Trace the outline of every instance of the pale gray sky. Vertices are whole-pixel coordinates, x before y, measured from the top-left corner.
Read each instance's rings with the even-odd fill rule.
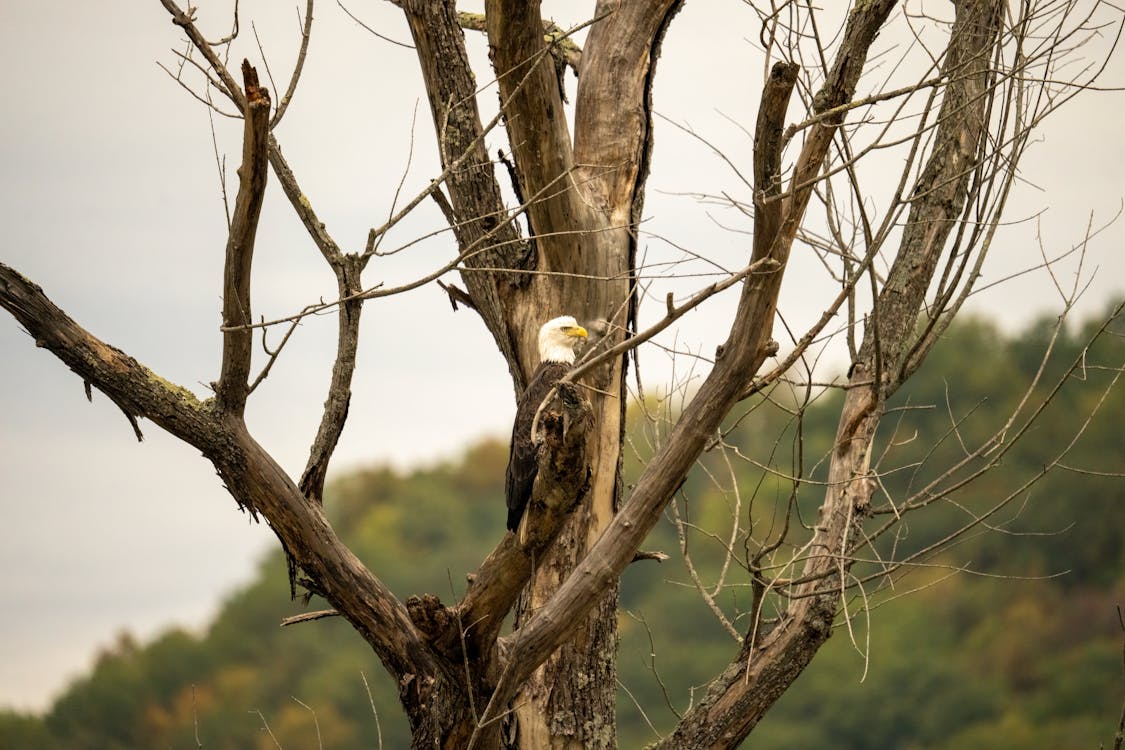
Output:
[[[0,35],[0,222],[6,228],[0,258],[32,279],[84,327],[201,396],[218,371],[221,270],[225,228],[206,110],[156,67],[157,60],[173,67],[181,36],[157,1],[56,4],[6,0]],[[143,422],[146,440],[138,445],[123,415],[99,393],[87,405],[80,380],[32,342],[7,314],[0,314],[0,593],[9,614],[0,619],[0,704],[39,709],[123,627],[148,637],[171,623],[203,624],[229,589],[248,578],[274,536],[239,513],[210,467],[196,452]],[[432,135],[413,52],[375,39],[351,22],[334,3],[320,3],[304,80],[277,135],[306,193],[337,240],[350,251],[362,247],[369,226],[381,224],[407,162],[413,109],[419,104],[414,155],[404,191],[412,195],[437,173]],[[368,305],[349,424],[333,464],[335,471],[378,460],[408,466],[450,456],[480,435],[505,435],[514,408],[507,370],[472,313],[455,313],[434,285]],[[751,128],[762,66],[749,41],[758,37],[753,14],[740,2],[688,2],[667,38],[655,97],[659,112],[700,132],[742,164],[749,161],[750,142],[731,119]],[[1014,220],[1048,208],[1040,224],[1048,251],[1058,252],[1079,239],[1091,211],[1103,223],[1122,205],[1125,150],[1118,128],[1125,102],[1120,92],[1088,95],[1051,121],[1022,167],[1026,180],[1009,214]],[[745,258],[747,238],[721,229],[718,223],[747,228],[737,213],[697,202],[683,192],[747,192],[707,148],[660,123],[644,228],[735,267]],[[250,405],[249,422],[256,436],[294,473],[299,473],[318,420],[330,370],[336,323],[326,316],[306,322]],[[254,310],[269,317],[289,314],[335,290],[333,279],[278,189],[267,195],[255,257]],[[244,0],[241,54],[259,60],[248,22],[254,18],[279,86],[288,76],[297,38],[294,7]],[[972,304],[1010,328],[1059,305],[1043,275],[1003,286]],[[1100,267],[1086,310],[1121,295],[1125,230],[1117,224],[1095,242],[1087,264]],[[438,267],[451,256],[449,239],[439,238],[394,258],[373,261],[365,280],[393,283]],[[813,259],[796,257],[781,311],[799,324],[815,314],[825,288]],[[987,280],[1036,262],[1035,227],[1025,224],[1000,233]],[[722,337],[730,295],[689,316],[676,334],[680,342],[709,352]],[[356,3],[353,10],[389,37],[409,39],[397,10],[386,3]],[[237,121],[215,118],[233,190],[241,129]],[[202,1],[199,18],[212,37],[227,33],[229,3]],[[428,205],[387,240],[400,243],[441,224]],[[645,246],[651,260],[674,256],[666,244],[650,237]],[[654,349],[643,360],[657,377],[667,371],[664,356]],[[484,40],[470,37],[481,80],[486,75]],[[1118,59],[1106,82],[1120,86],[1125,68]],[[654,296],[691,287],[654,284]],[[494,110],[497,96],[488,90],[481,105]]]

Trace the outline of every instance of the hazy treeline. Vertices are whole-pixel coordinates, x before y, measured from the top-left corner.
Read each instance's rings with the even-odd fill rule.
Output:
[[[1125,602],[1125,485],[1118,479],[1059,470],[1017,497],[1007,508],[869,599],[870,618],[854,603],[851,630],[842,621],[828,645],[747,742],[753,748],[1092,748],[1111,739],[1122,702],[1121,632],[1114,605]],[[0,746],[17,748],[318,748],[406,747],[410,741],[394,690],[370,650],[345,622],[325,620],[279,629],[280,618],[306,610],[289,600],[284,562],[276,552],[263,561],[257,581],[230,596],[215,622],[203,634],[174,630],[142,645],[125,633],[99,656],[93,671],[70,686],[43,717],[0,712]],[[450,601],[504,530],[503,479],[507,446],[491,440],[470,448],[462,459],[405,474],[379,467],[335,480],[325,500],[345,541],[400,596],[431,591]],[[956,325],[897,400],[901,410],[883,422],[879,468],[891,500],[925,483],[1003,423],[1038,367],[1054,321],[1043,321],[1010,338],[983,321]],[[668,562],[637,561],[625,575],[621,595],[619,680],[620,746],[639,747],[671,726],[728,658],[731,637],[700,597],[686,570],[673,520],[666,520],[644,546],[671,554]],[[789,499],[798,470],[807,478],[795,498],[803,524],[814,523],[819,463],[832,444],[835,393],[826,390],[809,409],[795,415],[784,390],[758,404],[730,434],[727,456],[713,450],[685,485],[677,503],[692,560],[709,586],[723,568],[734,507],[743,530],[764,534]],[[1055,454],[1092,407],[1111,372],[1086,368],[1054,398],[1044,418],[1002,464],[964,493],[908,517],[894,539],[880,539],[860,573],[878,571],[878,561],[925,548],[1017,487]],[[1066,461],[1069,466],[1108,472],[1120,471],[1125,395],[1117,389]],[[747,628],[751,596],[736,544],[724,588],[715,601],[741,632]],[[1079,355],[1087,331],[1078,326],[1056,345],[1046,384]],[[630,444],[642,457],[661,424],[633,415]],[[1101,346],[1125,348],[1112,337]]]

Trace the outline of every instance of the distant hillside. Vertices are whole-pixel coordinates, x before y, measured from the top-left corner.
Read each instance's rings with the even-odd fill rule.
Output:
[[[1125,484],[1118,478],[1058,471],[1017,495],[1010,505],[872,602],[869,659],[861,655],[869,622],[853,622],[858,651],[843,626],[745,745],[754,748],[1092,749],[1111,741],[1123,700],[1122,636],[1114,605],[1125,604]],[[367,646],[342,622],[329,619],[282,629],[279,620],[308,608],[289,601],[284,562],[276,552],[263,560],[257,581],[229,596],[218,618],[203,634],[173,630],[143,645],[126,634],[100,654],[93,671],[73,684],[43,717],[0,713],[0,747],[62,750],[165,748],[324,748],[334,750],[409,746],[395,691]],[[331,484],[326,502],[334,523],[359,556],[400,596],[431,591],[450,601],[504,530],[502,491],[506,446],[485,441],[457,460],[404,474],[380,467],[342,477]],[[1050,328],[1045,321],[1010,339],[982,321],[970,321],[953,328],[886,419],[880,444],[895,446],[883,460],[891,499],[923,486],[973,444],[1000,426],[1036,370]],[[622,588],[619,715],[621,748],[638,748],[669,727],[732,653],[730,637],[692,587],[671,521],[658,526],[645,546],[672,554],[667,563],[638,562],[626,573]],[[1022,484],[1069,440],[1114,372],[1087,368],[1056,396],[1039,422],[997,468],[968,490],[906,519],[895,538],[878,541],[880,555],[923,549]],[[793,483],[740,460],[728,468],[715,451],[685,485],[681,510],[701,532],[692,553],[704,580],[713,581],[724,561],[722,544],[706,542],[708,530],[721,540],[730,528],[731,500],[711,478],[733,470],[744,499],[744,524],[768,523]],[[797,423],[784,401],[758,403],[728,438],[742,452],[790,477],[799,466],[814,483],[835,429],[829,391]],[[1066,463],[1106,474],[1125,470],[1120,437],[1125,418],[1125,391],[1113,391]],[[1059,342],[1045,381],[1049,385],[1078,354],[1088,330],[1074,330]],[[718,602],[743,630],[747,596],[735,587]],[[644,456],[653,423],[634,417],[631,443]],[[796,501],[807,523],[818,503],[815,483],[802,487]],[[1117,337],[1089,362],[1122,361],[1125,347]],[[727,577],[746,581],[736,554]],[[950,576],[952,566],[975,571]]]

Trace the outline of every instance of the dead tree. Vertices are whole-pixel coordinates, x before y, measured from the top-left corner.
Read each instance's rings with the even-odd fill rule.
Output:
[[[767,595],[785,601],[773,622],[756,617],[739,632],[730,663],[659,748],[736,747],[815,656],[840,613],[857,553],[878,533],[872,446],[888,399],[916,370],[971,291],[1000,219],[1028,138],[1043,118],[1096,78],[1097,68],[1061,82],[1053,56],[1076,48],[1096,31],[1095,9],[1030,2],[1011,8],[997,0],[957,0],[948,19],[923,19],[890,0],[857,1],[842,17],[837,34],[824,33],[827,15],[808,3],[782,2],[761,11],[762,84],[745,200],[725,198],[746,213],[754,236],[741,267],[677,302],[670,293],[655,324],[639,328],[638,244],[653,143],[653,86],[661,44],[682,4],[680,0],[598,2],[590,20],[569,32],[542,18],[538,2],[487,0],[483,16],[459,13],[452,0],[399,0],[422,70],[443,171],[354,252],[342,249],[322,224],[272,133],[293,96],[312,30],[313,2],[308,0],[298,65],[276,108],[248,62],[240,85],[224,61],[229,38],[209,43],[192,10],[159,0],[191,46],[186,59],[202,74],[207,96],[225,97],[244,119],[243,152],[223,279],[222,369],[211,396],[201,399],[83,329],[14,269],[0,264],[0,302],[36,340],[119,406],[132,422],[146,418],[203,452],[240,505],[269,522],[289,558],[293,584],[323,598],[363,636],[397,682],[416,748],[614,746],[616,606],[618,580],[702,453],[723,442],[722,424],[739,403],[779,382],[840,317],[852,360],[818,519],[796,551],[774,566],[783,538],[760,540],[750,567],[759,608]],[[536,364],[535,335],[542,321],[563,313],[599,323],[602,337],[542,412],[540,471],[524,540],[506,534],[473,576],[462,600],[448,605],[429,593],[401,601],[342,544],[320,508],[326,472],[347,415],[363,306],[456,272],[465,288],[446,286],[453,300],[475,310],[509,367],[517,393]],[[242,415],[248,396],[279,355],[273,353],[260,376],[251,378],[251,344],[257,328],[278,324],[253,322],[250,280],[256,229],[269,169],[338,281],[338,300],[307,307],[288,322],[332,308],[338,316],[338,351],[324,413],[302,476],[289,477],[248,431]],[[706,375],[631,489],[623,489],[621,465],[629,353],[728,287],[739,290],[738,305]],[[361,276],[388,229],[425,200],[438,202],[457,248],[440,272],[395,289],[364,286]],[[814,325],[780,348],[773,330],[789,259],[795,247],[822,252],[840,288]],[[876,84],[864,78],[878,36],[894,24],[928,24],[943,33],[943,47],[929,50],[929,64]],[[868,192],[862,167],[867,154],[898,147],[905,164],[889,190]],[[484,142],[503,123],[518,204],[510,206]],[[465,32],[486,34],[492,71],[471,70]],[[502,115],[485,123],[478,108],[479,82],[494,78]],[[944,490],[938,486],[905,506],[922,508]],[[573,115],[566,102],[569,70],[575,74]],[[515,609],[517,628],[503,635],[502,622]],[[1009,443],[1001,436],[979,454]]]

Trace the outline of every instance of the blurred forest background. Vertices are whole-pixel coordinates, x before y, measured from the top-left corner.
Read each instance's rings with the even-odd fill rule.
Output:
[[[1120,479],[1060,469],[1047,476],[1004,510],[867,601],[870,617],[853,601],[850,631],[844,620],[809,668],[744,745],[755,748],[1025,748],[1088,749],[1111,744],[1125,694],[1118,604],[1125,604],[1125,486]],[[230,595],[217,619],[203,632],[172,630],[145,644],[124,633],[99,655],[91,672],[73,683],[42,716],[0,712],[0,747],[25,749],[246,748],[398,748],[410,744],[395,692],[370,650],[346,623],[330,619],[281,628],[280,619],[318,606],[290,602],[284,561],[277,551],[263,561],[256,582]],[[325,502],[346,543],[400,596],[433,591],[450,602],[503,532],[503,479],[507,444],[493,440],[474,445],[458,460],[406,473],[379,467],[335,479]],[[1008,338],[982,319],[959,323],[897,398],[902,410],[886,419],[876,451],[892,445],[881,470],[892,498],[919,486],[1002,425],[1036,372],[1055,323],[1052,318]],[[683,563],[676,527],[670,517],[656,529],[644,547],[669,553],[667,562],[638,561],[626,572],[621,591],[619,683],[620,747],[639,748],[668,729],[728,659],[731,638],[699,595]],[[774,474],[743,460],[733,463],[744,527],[770,523],[789,498],[796,460],[813,480],[834,436],[833,406],[840,394],[828,389],[802,414],[801,429],[780,393],[755,405],[728,439],[740,452],[778,471]],[[1044,417],[994,471],[952,499],[908,517],[893,543],[898,557],[929,545],[1018,487],[1058,453],[1116,372],[1081,367],[1049,405]],[[693,560],[704,582],[713,584],[723,563],[734,505],[725,460],[714,450],[686,483],[677,503]],[[1125,391],[1115,388],[1065,464],[1107,474],[1121,470]],[[750,597],[738,543],[719,606],[744,631]],[[1057,346],[1037,401],[1078,356],[1097,323],[1071,326]],[[661,425],[634,413],[630,430],[636,469]],[[1121,363],[1125,345],[1120,335],[1105,337],[1088,361]],[[798,493],[802,521],[811,524],[821,497],[813,483]]]

